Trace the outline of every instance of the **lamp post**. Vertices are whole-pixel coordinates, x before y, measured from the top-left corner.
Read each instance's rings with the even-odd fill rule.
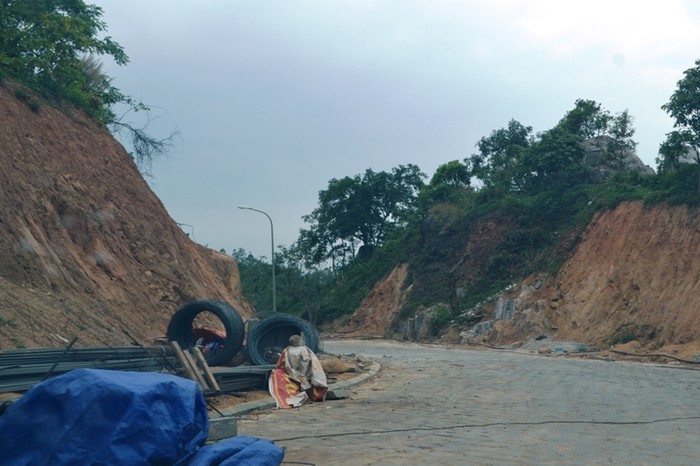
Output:
[[[276,290],[275,267],[275,260],[274,255],[275,251],[274,244],[274,231],[273,222],[270,216],[265,212],[261,210],[246,206],[241,205],[237,208],[241,209],[254,211],[262,214],[266,216],[270,222],[271,238],[271,254],[272,276],[272,311],[276,313]]]

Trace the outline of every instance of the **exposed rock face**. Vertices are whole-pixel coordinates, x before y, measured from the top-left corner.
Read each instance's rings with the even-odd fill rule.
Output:
[[[595,179],[601,181],[607,179],[619,170],[606,162],[605,153],[612,139],[608,136],[601,136],[585,140],[583,144],[586,151],[586,162],[589,170]],[[631,150],[625,150],[622,163],[625,168],[635,170],[647,175],[652,175],[656,172],[649,166],[644,164],[642,160]]]
[[[700,163],[700,155],[695,149],[689,148],[688,150],[679,160],[680,163],[684,163],[691,164]]]
[[[66,345],[64,341],[78,335],[79,345],[128,344],[122,328],[145,340],[163,335],[172,314],[181,304],[196,299],[221,299],[233,305],[245,317],[253,316],[253,310],[241,295],[237,265],[233,259],[193,243],[168,215],[163,205],[151,190],[122,146],[101,125],[77,112],[62,112],[44,104],[35,112],[15,96],[11,84],[0,89],[0,348]]]

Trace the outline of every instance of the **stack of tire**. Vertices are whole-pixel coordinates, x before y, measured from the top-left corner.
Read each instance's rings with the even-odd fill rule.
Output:
[[[213,314],[222,322],[225,329],[225,336],[216,351],[203,352],[209,366],[225,365],[242,349],[245,336],[245,325],[238,311],[226,302],[214,300],[200,300],[187,303],[175,312],[167,328],[167,341],[176,341],[184,348],[190,348],[198,345],[193,326],[194,320],[200,314],[206,312]],[[280,353],[288,344],[289,337],[293,335],[302,335],[306,344],[313,352],[318,352],[320,347],[320,336],[316,328],[308,322],[300,318],[280,313],[274,313],[261,320],[249,321],[246,350],[249,361],[254,365],[264,365],[275,364]]]

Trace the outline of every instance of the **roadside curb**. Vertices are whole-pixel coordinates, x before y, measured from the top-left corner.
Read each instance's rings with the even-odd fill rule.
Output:
[[[247,414],[254,411],[273,408],[277,406],[271,396],[270,399],[259,400],[245,403],[220,411],[226,416],[239,416]],[[349,389],[371,379],[378,373],[381,368],[381,364],[374,361],[367,371],[354,378],[329,385],[329,390],[333,391]],[[225,418],[216,418],[209,420],[216,422],[216,419],[227,419]]]

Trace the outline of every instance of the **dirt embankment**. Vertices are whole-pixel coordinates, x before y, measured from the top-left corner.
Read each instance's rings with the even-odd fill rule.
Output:
[[[253,310],[241,295],[237,265],[231,258],[196,244],[184,234],[146,183],[129,155],[103,126],[77,112],[61,111],[41,102],[35,112],[30,107],[31,101],[19,99],[12,84],[6,84],[0,90],[0,348],[62,346],[72,337],[79,336],[78,345],[130,344],[122,329],[144,340],[162,336],[173,313],[183,303],[196,299],[219,299],[231,303],[245,317],[253,316]]]
[[[545,336],[557,340],[571,340],[602,348],[630,341],[637,342],[637,348],[646,351],[671,351],[675,354],[694,354],[700,352],[700,235],[700,209],[684,206],[670,207],[662,205],[647,208],[640,202],[629,202],[595,216],[572,255],[555,277],[540,274],[534,275],[502,295],[502,300],[511,300],[514,306],[512,319],[495,321],[492,329],[479,335],[475,340],[492,344],[511,344]],[[374,323],[389,320],[398,313],[407,293],[405,266],[401,266],[377,286],[350,321],[350,325],[339,328],[355,334],[381,334]],[[496,312],[495,301],[484,306],[484,319],[494,319]],[[446,335],[455,342],[460,332],[453,330]]]
[[[641,202],[623,204],[616,209],[596,216],[585,233],[583,240],[552,284],[550,308],[556,308],[556,323],[572,338],[582,338],[600,345],[608,343],[611,338],[623,339],[633,338],[659,345],[674,343],[681,344],[700,339],[700,212],[697,208],[660,206],[645,208]]]
[[[382,338],[388,336],[398,312],[405,302],[406,292],[402,289],[407,277],[408,267],[405,263],[394,269],[388,276],[377,284],[371,292],[363,300],[358,308],[349,319],[342,318],[328,327],[334,329],[333,333],[347,337],[378,337]]]

